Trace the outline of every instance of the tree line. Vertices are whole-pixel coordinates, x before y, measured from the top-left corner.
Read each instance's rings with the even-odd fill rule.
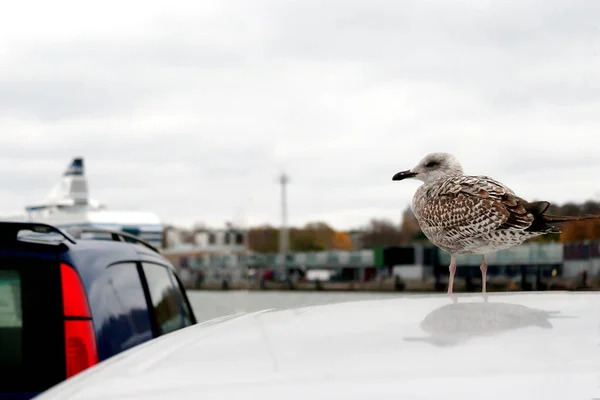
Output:
[[[417,242],[429,242],[419,228],[418,222],[408,207],[403,214],[401,223],[396,223],[389,219],[372,219],[365,225],[348,232],[337,231],[325,222],[310,223],[301,228],[296,227],[289,229],[290,243],[290,251],[297,252],[332,250],[354,250],[358,248],[371,248],[379,246],[385,247]],[[566,243],[587,240],[600,240],[600,219],[567,222],[559,224],[562,234],[542,235],[527,242],[561,242]],[[255,251],[265,253],[279,251],[279,236],[280,232],[278,227],[264,225],[249,229],[249,248]],[[590,200],[580,204],[574,203],[568,203],[561,205],[551,205],[547,213],[563,216],[579,216],[587,214],[600,215],[600,201]]]
[[[349,231],[338,231],[324,221],[311,222],[301,227],[293,227],[289,229],[290,252],[308,252],[312,251],[369,249],[375,247],[385,247],[417,242],[428,244],[428,241],[421,231],[417,221],[409,206],[404,211],[400,222],[397,223],[390,219],[372,219],[364,225]],[[565,243],[600,239],[600,218],[591,220],[575,221],[560,224],[562,234],[543,235],[529,240],[529,242],[561,242]],[[279,251],[279,227],[268,225],[251,227],[248,232],[248,245],[251,250],[262,253],[273,253]],[[568,203],[561,205],[551,205],[547,213],[563,216],[567,215],[577,216],[588,214],[600,215],[600,201],[594,201],[590,200],[580,204],[574,203]],[[193,241],[192,231],[183,240],[189,242]]]

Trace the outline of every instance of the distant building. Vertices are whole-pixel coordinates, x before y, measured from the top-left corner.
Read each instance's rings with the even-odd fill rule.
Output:
[[[237,229],[233,227],[228,227],[219,229],[201,228],[190,230],[181,229],[170,226],[165,229],[164,233],[165,239],[164,248],[170,252],[204,251],[231,252],[247,251],[247,230]]]
[[[183,280],[195,283],[208,282],[229,285],[247,278],[247,258],[249,253],[248,240],[248,230],[229,225],[224,228],[215,229],[203,227],[199,227],[189,230],[170,226],[165,229],[164,236],[163,254],[179,269]]]

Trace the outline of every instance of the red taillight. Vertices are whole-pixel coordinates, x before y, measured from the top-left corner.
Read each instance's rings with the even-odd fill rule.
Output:
[[[66,366],[67,378],[72,376],[98,363],[94,329],[91,321],[83,320],[67,320],[65,323],[65,344]]]
[[[63,302],[63,311],[65,317],[82,317],[89,318],[91,317],[85,293],[79,277],[76,271],[66,264],[61,264],[61,273]]]
[[[82,284],[76,271],[67,264],[61,264],[61,272],[63,303],[63,310],[65,318],[65,341],[66,373],[68,378],[98,363],[98,359],[95,334],[87,300]]]

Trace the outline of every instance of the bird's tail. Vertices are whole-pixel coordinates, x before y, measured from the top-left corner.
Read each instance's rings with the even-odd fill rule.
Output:
[[[589,214],[581,216],[559,216],[555,215],[543,214],[543,218],[545,222],[550,223],[552,223],[574,221],[593,219],[600,219],[600,215],[595,215]]]
[[[580,216],[559,216],[545,213],[549,207],[550,203],[546,201],[538,201],[536,202],[527,203],[525,207],[534,216],[534,220],[529,228],[526,229],[527,231],[549,233],[561,233],[559,226],[551,225],[549,224],[592,219],[600,219],[600,215],[591,215],[591,214]]]

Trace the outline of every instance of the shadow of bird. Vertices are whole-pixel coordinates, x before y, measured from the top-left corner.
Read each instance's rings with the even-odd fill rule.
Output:
[[[537,327],[541,329],[553,329],[550,318],[571,318],[566,316],[559,316],[559,311],[547,311],[531,308],[520,304],[497,302],[488,302],[488,297],[484,296],[484,302],[469,302],[459,303],[457,296],[452,296],[452,303],[438,308],[427,314],[420,324],[420,328],[430,335],[425,337],[408,337],[403,339],[407,341],[423,341],[438,346],[454,346],[465,342],[472,338],[496,335],[519,329],[530,327]]]

